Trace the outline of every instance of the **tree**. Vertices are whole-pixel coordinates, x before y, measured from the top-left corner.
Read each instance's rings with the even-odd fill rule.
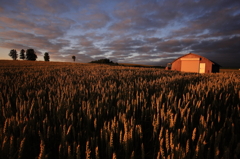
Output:
[[[25,50],[23,48],[20,52],[20,59],[24,60],[25,58]]]
[[[26,54],[26,59],[32,61],[36,61],[37,57],[36,53],[35,53],[34,49],[27,49]]]
[[[18,57],[17,51],[13,49],[12,49],[9,54],[10,58],[11,56],[13,60],[16,60]]]
[[[45,52],[44,57],[45,62],[46,61],[50,61],[49,53],[47,52]]]
[[[92,63],[96,63],[103,64],[114,65],[118,65],[117,61],[115,64],[113,61],[112,61],[106,58],[107,59],[101,59],[89,62]]]
[[[100,59],[98,60],[92,61],[89,63],[95,63],[108,64],[116,64],[118,63],[114,63],[108,59]]]
[[[72,56],[73,61],[75,62],[76,57],[74,56]]]

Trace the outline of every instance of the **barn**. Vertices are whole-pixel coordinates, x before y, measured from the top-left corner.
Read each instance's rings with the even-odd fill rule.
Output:
[[[171,63],[171,70],[175,70],[185,72],[203,73],[212,73],[219,72],[220,65],[202,56],[196,54],[190,53],[185,55],[184,55],[178,58]]]

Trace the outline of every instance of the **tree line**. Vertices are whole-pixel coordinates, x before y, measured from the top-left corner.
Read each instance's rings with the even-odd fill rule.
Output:
[[[26,52],[23,48],[20,52],[20,54],[19,58],[23,60],[36,61],[37,57],[36,52],[35,53],[34,49],[27,49]],[[108,59],[100,59],[98,60],[92,61],[89,63],[93,63],[110,64],[117,64],[118,66],[118,63],[115,63],[111,61]],[[10,51],[9,55],[13,60],[17,60],[18,56],[17,50],[13,49],[11,50]],[[44,57],[44,61],[50,61],[50,57],[48,52],[45,52]],[[72,56],[73,61],[75,62],[76,58],[76,56]]]
[[[113,62],[108,59],[101,59],[93,61],[89,62],[91,63],[100,63],[109,64],[113,64]]]
[[[36,52],[35,53],[34,49],[27,49],[26,52],[23,48],[20,52],[20,59],[25,60],[25,59],[31,61],[36,61],[37,57]],[[9,56],[14,60],[17,60],[18,56],[18,54],[16,50],[15,49],[11,49],[13,50],[10,50]],[[44,57],[44,61],[50,61],[50,57],[48,52],[45,52]]]

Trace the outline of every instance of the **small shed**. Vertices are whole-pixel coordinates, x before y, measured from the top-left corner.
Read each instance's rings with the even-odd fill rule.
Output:
[[[184,55],[178,58],[171,63],[171,70],[175,70],[185,72],[203,73],[212,73],[219,72],[220,65],[202,56],[196,54],[190,53],[185,55]]]

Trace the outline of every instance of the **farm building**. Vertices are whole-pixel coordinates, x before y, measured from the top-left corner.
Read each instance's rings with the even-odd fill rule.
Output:
[[[205,73],[212,73],[219,72],[220,65],[206,58],[196,54],[190,53],[185,55],[184,55],[178,58],[171,63],[171,70],[175,70],[185,72]]]

